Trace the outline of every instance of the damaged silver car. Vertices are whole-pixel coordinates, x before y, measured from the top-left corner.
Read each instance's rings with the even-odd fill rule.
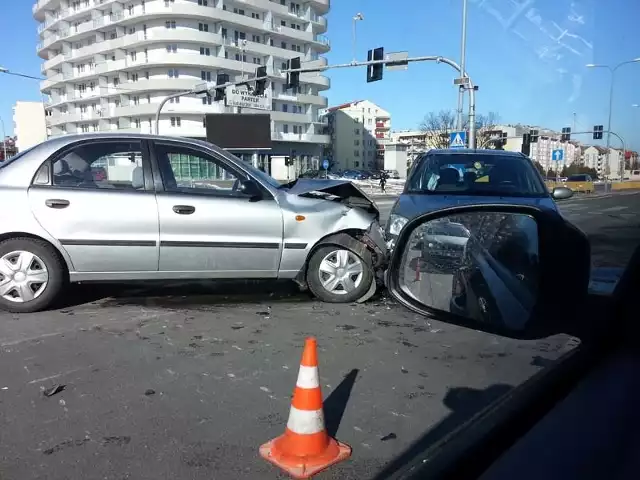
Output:
[[[50,139],[0,164],[0,200],[5,207],[0,212],[0,308],[15,312],[30,312],[45,309],[61,296],[68,282],[84,282],[211,279],[291,279],[326,302],[360,302],[373,295],[386,259],[386,248],[376,206],[362,191],[348,181],[302,179],[283,185],[249,164],[209,143],[190,139],[133,134],[83,134]]]

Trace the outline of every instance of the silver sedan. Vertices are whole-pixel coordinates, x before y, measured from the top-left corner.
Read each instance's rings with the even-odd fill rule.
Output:
[[[30,312],[45,309],[59,298],[68,282],[84,282],[195,279],[292,279],[326,302],[351,302],[365,299],[375,292],[377,277],[387,258],[377,206],[351,182],[338,180],[299,180],[283,185],[260,170],[209,143],[182,138],[141,135],[84,134],[56,138],[36,146],[0,164],[0,308],[15,312]]]

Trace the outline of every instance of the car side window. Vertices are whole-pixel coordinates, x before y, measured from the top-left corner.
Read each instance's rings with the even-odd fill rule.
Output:
[[[104,142],[96,141],[89,143],[85,143],[74,147],[53,161],[53,185],[62,187],[97,189],[144,190],[144,176],[142,164],[142,142]]]
[[[239,182],[247,179],[238,172],[234,171],[222,161],[207,153],[179,145],[165,144],[158,142],[154,146],[166,191],[181,193],[202,193],[226,196],[235,196],[242,195],[238,192]]]

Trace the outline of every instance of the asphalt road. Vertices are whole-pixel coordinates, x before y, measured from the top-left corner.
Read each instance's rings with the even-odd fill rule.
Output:
[[[442,436],[491,401],[523,381],[577,343],[564,335],[540,341],[515,341],[424,320],[382,297],[363,305],[328,305],[317,302],[285,285],[253,283],[238,294],[238,286],[205,284],[126,288],[89,287],[73,289],[68,306],[55,311],[24,315],[0,314],[0,477],[4,480],[55,479],[255,479],[286,478],[257,455],[259,445],[284,431],[304,338],[315,334],[320,344],[320,367],[328,430],[353,447],[353,457],[316,478],[365,479],[393,466],[394,458],[407,459]],[[594,262],[601,265],[620,265],[630,256],[633,243],[640,243],[640,197],[619,195],[615,197],[573,199],[561,204],[565,215],[588,233],[594,242]],[[44,389],[63,384],[65,389],[50,397],[43,396]]]

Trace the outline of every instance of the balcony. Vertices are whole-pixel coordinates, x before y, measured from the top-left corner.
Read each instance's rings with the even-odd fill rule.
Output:
[[[390,128],[390,124],[383,122],[376,122],[376,130],[389,130]]]
[[[278,132],[272,132],[272,139],[277,141],[300,142],[322,144],[329,144],[331,140],[329,135],[311,134],[302,133],[302,134]]]

